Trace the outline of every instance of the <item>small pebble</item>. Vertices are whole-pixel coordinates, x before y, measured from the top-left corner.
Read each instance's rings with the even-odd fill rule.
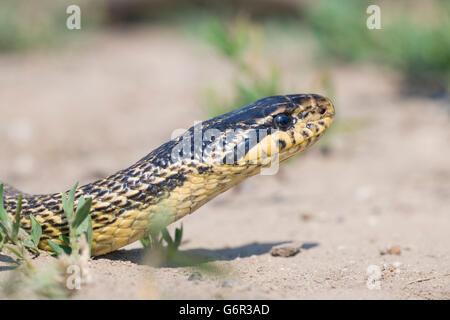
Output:
[[[283,244],[272,247],[270,251],[271,256],[288,257],[294,256],[300,251],[302,244],[300,243],[295,242],[291,242],[289,243]]]
[[[388,254],[393,255],[399,255],[401,254],[401,250],[399,245],[395,245],[385,250],[380,250],[380,255],[384,255]]]
[[[302,213],[301,212],[300,217],[301,220],[306,222],[311,220],[312,219],[312,215],[308,213]]]
[[[392,246],[389,250],[389,253],[395,255],[400,255],[401,253],[401,251],[400,246],[396,245]]]

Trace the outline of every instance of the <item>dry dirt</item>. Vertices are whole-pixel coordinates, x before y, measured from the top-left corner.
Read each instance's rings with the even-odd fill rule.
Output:
[[[184,234],[181,252],[208,254],[220,273],[198,275],[199,270],[188,267],[152,267],[142,262],[144,251],[139,242],[107,255],[93,259],[90,263],[92,281],[74,296],[81,299],[191,298],[210,299],[450,299],[450,121],[447,102],[398,95],[398,76],[378,67],[358,67],[336,66],[329,71],[335,85],[335,105],[340,123],[360,123],[359,127],[347,132],[337,132],[332,136],[330,153],[322,154],[318,145],[284,165],[276,176],[257,176],[246,181],[238,189],[223,194],[183,220]],[[232,74],[230,66],[209,47],[173,30],[154,29],[133,32],[101,34],[60,52],[44,52],[31,55],[0,56],[0,134],[3,152],[0,157],[0,178],[25,191],[39,193],[67,190],[76,180],[86,183],[128,166],[168,139],[175,128],[187,128],[205,117],[201,110],[204,88],[212,86],[227,92]],[[288,43],[275,53],[285,80],[286,93],[311,92],[317,73],[301,44]],[[292,257],[272,257],[269,252],[273,246],[289,241],[302,242],[301,252]],[[8,278],[7,257],[0,254],[0,279]],[[379,288],[372,289],[367,283],[377,272]],[[48,264],[52,257],[37,258],[40,265]]]

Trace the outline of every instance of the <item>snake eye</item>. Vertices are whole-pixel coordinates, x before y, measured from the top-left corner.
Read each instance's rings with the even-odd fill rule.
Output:
[[[285,131],[290,128],[293,122],[292,118],[290,115],[284,114],[278,114],[273,120],[273,124],[275,128]]]

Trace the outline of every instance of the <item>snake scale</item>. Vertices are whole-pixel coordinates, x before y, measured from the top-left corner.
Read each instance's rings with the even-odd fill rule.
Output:
[[[93,227],[93,239],[91,253],[94,256],[102,255],[134,242],[147,235],[152,225],[156,223],[157,212],[163,212],[168,225],[191,213],[216,196],[249,177],[260,173],[262,169],[270,167],[276,155],[279,163],[306,149],[318,140],[333,121],[335,110],[329,99],[315,94],[294,94],[263,98],[252,104],[203,122],[192,127],[183,134],[162,145],[131,166],[105,178],[76,188],[76,197],[92,198],[91,216]],[[39,247],[46,250],[50,250],[47,239],[59,242],[58,236],[68,234],[69,229],[61,203],[62,193],[55,193],[46,195],[23,195],[21,223],[25,230],[30,231],[30,214],[34,215],[41,225],[43,232]],[[18,196],[21,192],[12,187],[5,185],[4,192],[5,209],[10,213],[15,212]]]

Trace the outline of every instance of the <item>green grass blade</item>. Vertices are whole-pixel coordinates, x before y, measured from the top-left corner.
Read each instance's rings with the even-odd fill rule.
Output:
[[[69,237],[64,235],[60,235],[59,238],[62,242],[63,240],[63,243],[69,246],[70,244],[70,239]]]
[[[20,224],[20,214],[22,210],[22,202],[23,196],[21,195],[19,195],[17,203],[15,218],[15,220],[13,224],[12,233],[11,237],[13,242],[17,241],[17,237],[19,232]]]
[[[31,239],[35,246],[37,246],[39,243],[42,233],[42,228],[40,224],[37,220],[33,215],[30,215],[31,225]]]
[[[86,200],[82,197],[79,202],[80,204],[81,202],[81,206],[78,206],[77,210],[76,215],[72,223],[72,228],[76,229],[85,221],[89,214],[92,203],[92,198],[90,198]],[[82,231],[86,231],[88,230],[84,230]]]
[[[30,238],[28,238],[23,241],[24,246],[28,248],[35,247],[35,245],[32,239]]]
[[[7,227],[1,222],[0,223],[0,229],[1,233],[5,235],[6,237],[9,233],[9,231]]]
[[[9,246],[5,246],[5,248],[6,248],[14,254],[19,258],[22,259],[24,259],[24,256],[17,250],[11,246],[7,245]]]
[[[65,194],[63,193],[62,199],[63,205],[63,209],[70,224],[74,219],[73,215],[74,203],[76,190],[78,186],[78,181],[72,188],[69,192],[67,199]]]
[[[7,234],[10,230],[11,232],[12,222],[8,214],[4,208],[3,189],[3,184],[0,184],[0,222],[3,226],[3,228]]]
[[[149,236],[145,237],[141,239],[140,240],[141,243],[144,248],[150,248],[151,246],[151,241]]]
[[[70,255],[72,250],[71,249],[70,247],[63,245],[58,244],[55,242],[51,240],[48,240],[48,243],[58,256],[64,254]]]
[[[182,223],[180,228],[176,228],[175,233],[175,246],[178,248],[180,245],[182,240],[183,230],[183,225]]]
[[[167,229],[168,228],[165,228],[161,230],[161,233],[163,238],[169,246],[172,246],[173,245],[173,241]]]

